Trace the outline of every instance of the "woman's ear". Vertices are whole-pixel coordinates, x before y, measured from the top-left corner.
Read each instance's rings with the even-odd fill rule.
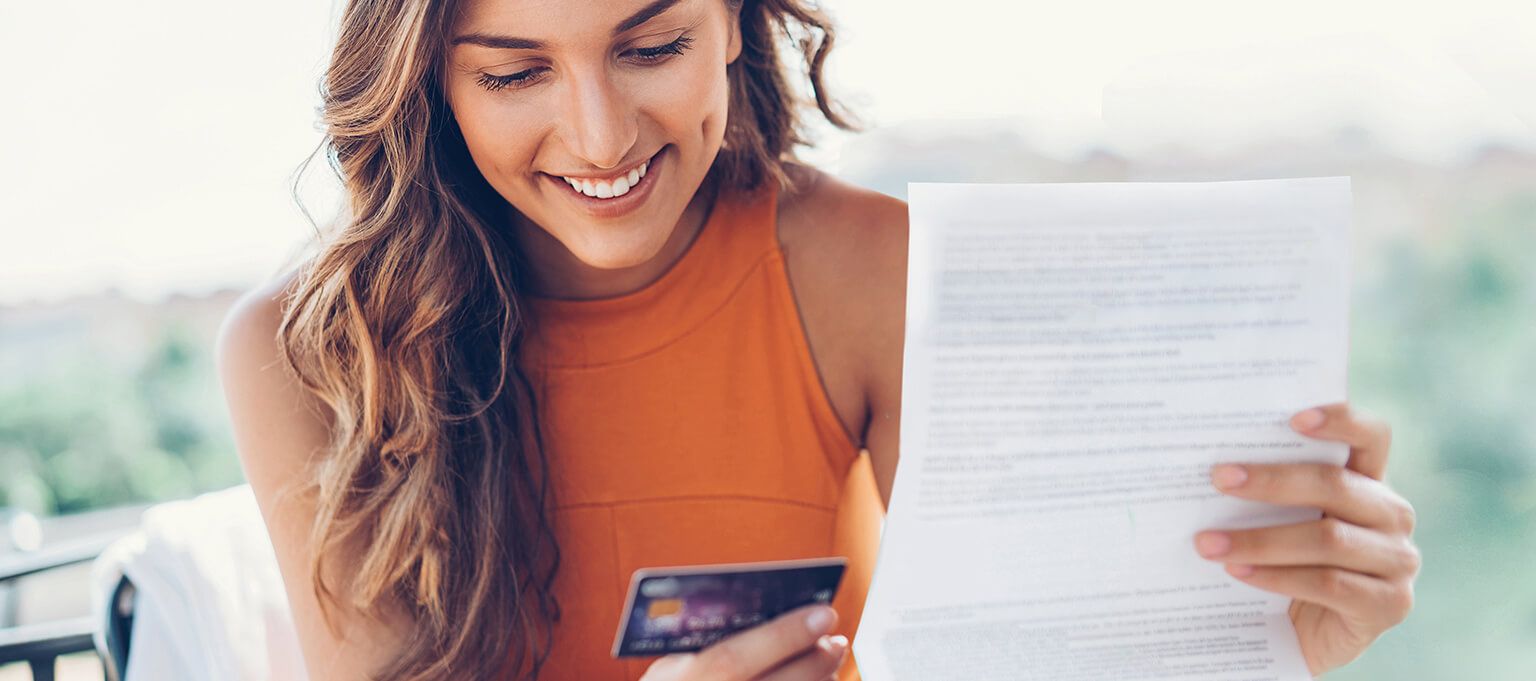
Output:
[[[738,58],[742,48],[740,21],[739,10],[735,10],[728,12],[729,37],[727,51],[727,64],[731,64]]]

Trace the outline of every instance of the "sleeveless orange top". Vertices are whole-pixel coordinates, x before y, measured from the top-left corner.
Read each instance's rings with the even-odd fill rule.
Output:
[[[701,230],[675,265],[645,288],[616,297],[582,300],[530,298],[532,324],[519,359],[537,392],[562,562],[553,587],[563,610],[541,680],[619,681],[639,679],[655,657],[614,659],[609,655],[633,570],[648,567],[843,556],[850,560],[833,606],[840,615],[836,632],[854,638],[876,556],[883,512],[867,457],[849,435],[824,391],[799,316],[776,231],[777,184],[771,179],[751,193],[721,188]],[[851,654],[838,676],[843,681],[859,679]]]

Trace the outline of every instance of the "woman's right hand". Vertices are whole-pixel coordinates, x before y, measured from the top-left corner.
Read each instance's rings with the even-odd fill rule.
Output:
[[[740,631],[696,652],[671,654],[657,660],[648,668],[641,681],[813,681],[833,680],[847,654],[848,644],[846,637],[825,635],[837,624],[836,610],[824,605],[809,605],[789,611],[765,623]]]

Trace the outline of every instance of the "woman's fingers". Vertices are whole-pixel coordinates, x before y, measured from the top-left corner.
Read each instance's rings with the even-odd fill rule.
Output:
[[[1387,580],[1335,567],[1303,566],[1254,566],[1234,563],[1227,566],[1228,573],[1255,587],[1317,604],[1337,612],[1352,622],[1363,623],[1367,629],[1382,631],[1403,621],[1413,606],[1412,579]]]
[[[835,677],[836,672],[846,658],[848,647],[848,640],[843,636],[821,636],[814,647],[765,674],[759,677],[757,681],[818,681]]]
[[[1342,442],[1350,446],[1350,456],[1346,467],[1379,481],[1384,478],[1391,441],[1390,427],[1386,422],[1362,416],[1353,412],[1347,403],[1335,403],[1306,410],[1295,414],[1291,420],[1291,425],[1297,432],[1312,438]]]
[[[1415,575],[1420,567],[1421,554],[1405,536],[1387,534],[1351,524],[1335,518],[1324,518],[1320,520],[1262,528],[1202,532],[1196,535],[1195,544],[1202,557],[1227,563],[1284,566],[1313,566],[1336,567],[1389,579]]]
[[[1415,523],[1415,514],[1411,505],[1385,484],[1364,474],[1337,465],[1307,462],[1274,464],[1219,464],[1212,469],[1212,483],[1223,492],[1232,496],[1284,505],[1318,507],[1326,514],[1356,525],[1392,533],[1411,534]]]
[[[817,640],[832,630],[837,620],[836,610],[824,605],[811,605],[792,610],[764,623],[736,633],[694,654],[688,665],[687,679],[719,679],[737,681],[760,678],[763,674],[815,647]],[[816,679],[820,676],[810,676],[805,679]]]

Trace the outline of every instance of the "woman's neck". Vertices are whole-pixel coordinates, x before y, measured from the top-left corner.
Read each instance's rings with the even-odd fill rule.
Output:
[[[592,299],[614,297],[642,289],[662,276],[682,257],[707,220],[718,186],[710,172],[695,192],[661,249],[651,259],[633,266],[610,269],[591,266],[577,258],[566,246],[547,231],[508,206],[516,242],[528,269],[525,283],[533,289],[524,292],[538,297],[564,299]]]

